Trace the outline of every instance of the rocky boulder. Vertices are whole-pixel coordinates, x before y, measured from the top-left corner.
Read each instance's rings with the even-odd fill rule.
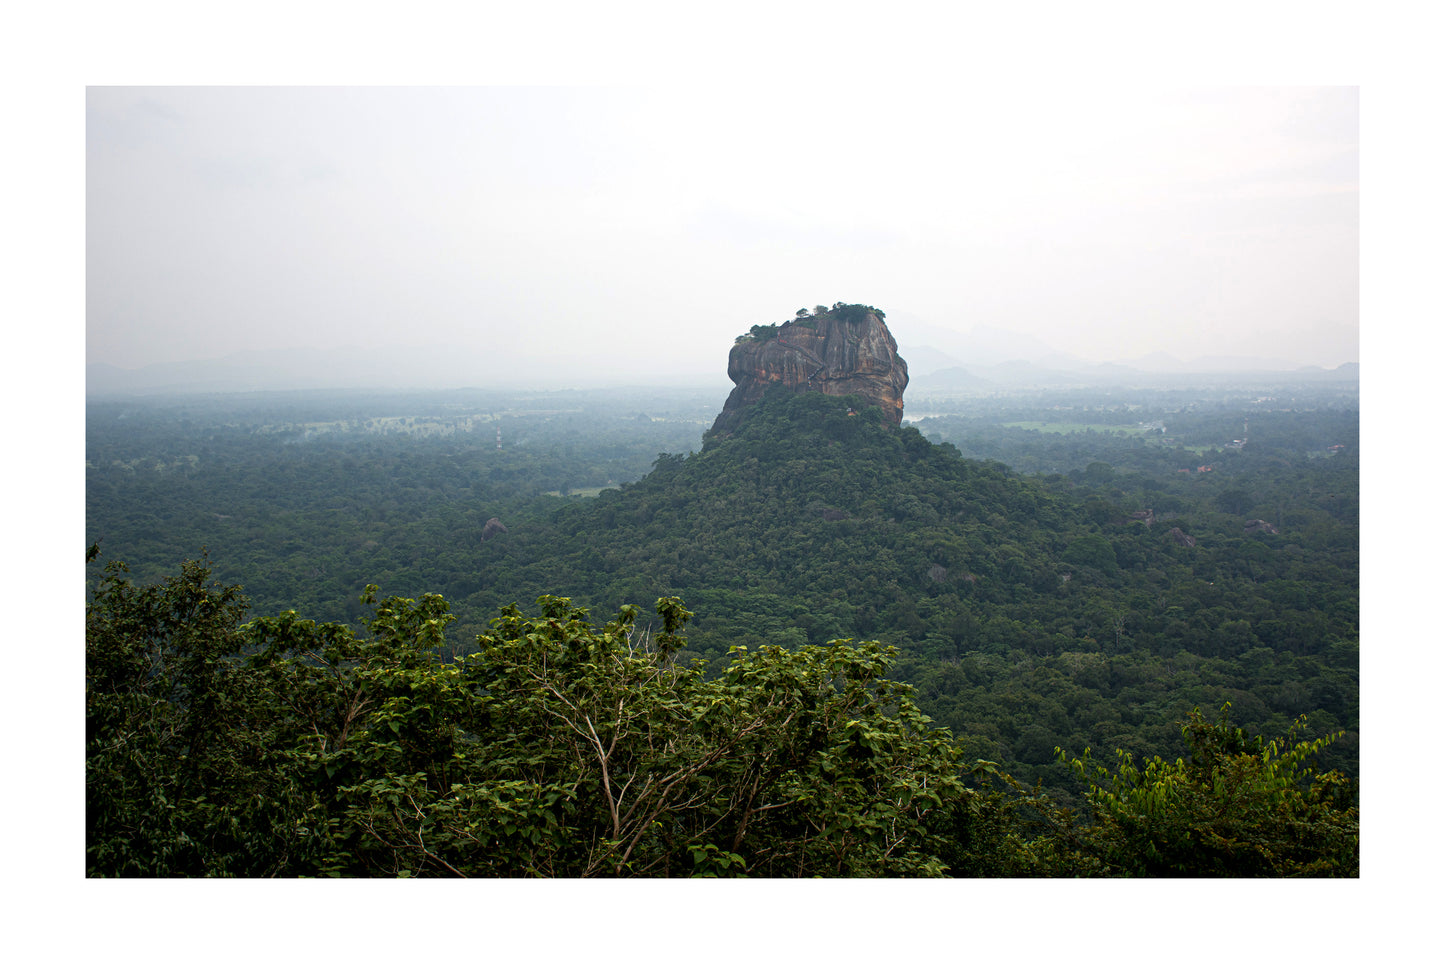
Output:
[[[1175,544],[1189,548],[1195,547],[1197,543],[1195,538],[1185,533],[1179,527],[1173,527],[1166,534]]]
[[[735,385],[712,428],[712,433],[728,434],[740,421],[745,410],[759,401],[768,390],[779,385],[797,393],[813,391],[836,396],[858,395],[866,405],[878,405],[895,425],[902,421],[904,390],[908,382],[907,365],[897,353],[896,342],[884,323],[884,313],[870,306],[835,304],[832,309],[799,312],[797,318],[778,325],[754,326],[750,332],[738,338],[729,354],[728,375]]]

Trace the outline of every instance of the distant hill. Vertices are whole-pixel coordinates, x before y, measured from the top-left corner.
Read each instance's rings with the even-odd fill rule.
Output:
[[[1098,364],[1069,369],[1055,368],[1021,360],[989,365],[958,366],[912,376],[910,384],[914,394],[960,392],[964,393],[1022,389],[1135,387],[1176,388],[1234,385],[1269,386],[1325,381],[1344,383],[1359,382],[1359,366],[1353,362],[1330,370],[1314,367],[1289,370],[1253,369],[1217,369],[1180,363],[1172,370],[1139,368],[1124,364]]]
[[[514,525],[506,538],[488,542],[483,605],[503,605],[542,591],[585,595],[587,604],[603,608],[660,596],[681,595],[699,612],[693,635],[699,645],[793,637],[800,628],[810,641],[892,634],[900,626],[884,614],[901,592],[941,591],[1005,604],[1056,591],[1066,534],[1083,520],[1076,509],[998,464],[964,460],[952,446],[932,444],[913,428],[893,428],[882,410],[858,398],[792,393],[779,389],[748,410],[730,437],[710,437],[699,454],[660,457],[652,472],[640,481],[566,508],[542,527]]]

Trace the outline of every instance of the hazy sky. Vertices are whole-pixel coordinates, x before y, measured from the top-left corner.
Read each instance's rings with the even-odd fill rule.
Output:
[[[721,379],[734,335],[819,303],[862,302],[883,308],[901,345],[966,344],[975,328],[1094,361],[1125,361],[1157,351],[1179,356],[1254,355],[1328,367],[1359,360],[1359,100],[1357,88],[1094,89],[1063,83],[1014,92],[898,85],[871,89],[459,88],[90,87],[86,98],[87,359],[126,367],[224,356],[232,352],[356,346],[437,347],[437,369],[453,382],[464,372],[605,366],[627,381],[699,373]]]

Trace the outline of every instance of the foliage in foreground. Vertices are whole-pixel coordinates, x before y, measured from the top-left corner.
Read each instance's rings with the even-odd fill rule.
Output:
[[[1339,735],[1302,740],[1303,718],[1281,739],[1267,741],[1229,724],[1227,704],[1217,722],[1209,722],[1195,710],[1182,726],[1192,754],[1170,763],[1156,756],[1139,768],[1129,754],[1120,752],[1118,766],[1112,771],[1093,762],[1088,753],[1068,761],[1090,784],[1089,799],[1098,824],[1090,842],[1102,866],[1115,875],[1134,876],[1284,877],[1289,876],[1354,876],[1358,874],[1358,815],[1351,782],[1336,772],[1316,774],[1307,761]]]
[[[162,585],[137,586],[112,562],[87,607],[87,874],[91,876],[874,876],[1140,874],[1358,874],[1358,821],[1349,786],[1331,773],[1313,778],[1302,763],[1323,741],[1252,742],[1225,723],[1185,725],[1197,751],[1191,763],[1091,772],[1094,821],[1082,822],[983,763],[965,765],[959,746],[917,711],[910,687],[887,679],[893,653],[876,643],[839,640],[820,646],[735,648],[720,673],[677,662],[688,614],[679,599],[658,600],[659,631],[641,626],[634,606],[599,628],[565,598],[541,597],[539,617],[508,606],[464,658],[448,652],[444,629],[452,618],[442,597],[374,599],[364,638],[341,624],[317,624],[292,612],[245,622],[240,588],[211,585],[208,566],[190,561]]]

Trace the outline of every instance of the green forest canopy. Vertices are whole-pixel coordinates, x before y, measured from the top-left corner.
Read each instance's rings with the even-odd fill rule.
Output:
[[[1090,785],[1088,823],[962,751],[918,712],[909,687],[887,679],[892,653],[875,643],[734,650],[716,675],[677,660],[689,614],[675,598],[657,601],[661,632],[643,633],[632,608],[600,627],[566,599],[542,597],[537,617],[505,608],[471,654],[447,657],[448,606],[441,597],[369,599],[365,634],[288,613],[241,622],[245,603],[237,588],[214,585],[204,565],[190,563],[160,586],[138,587],[113,563],[87,609],[87,874],[91,876],[997,876],[1352,876],[1358,874],[1358,816],[1349,779],[1312,770],[1309,759],[1334,738],[1265,740],[1193,713],[1182,729],[1192,748],[1189,760],[1136,762],[1123,754],[1116,770],[1070,761]]]
[[[850,418],[846,401],[799,396],[760,405],[739,436],[684,455],[642,456],[653,432],[679,430],[695,444],[716,401],[659,420],[632,410],[614,417],[508,416],[508,449],[494,447],[495,424],[428,436],[398,417],[367,430],[364,403],[354,408],[355,431],[265,430],[276,418],[260,411],[249,425],[224,414],[224,400],[182,409],[114,402],[110,418],[95,417],[87,450],[87,529],[154,585],[181,559],[208,545],[225,583],[241,582],[261,614],[290,610],[363,630],[362,587],[372,581],[417,599],[439,591],[452,603],[451,645],[466,655],[495,613],[547,593],[603,613],[651,599],[681,596],[695,612],[679,662],[705,657],[719,674],[735,645],[795,651],[839,638],[873,639],[895,650],[887,675],[910,685],[920,711],[949,729],[964,759],[987,759],[1026,784],[1044,780],[1051,805],[1088,809],[1089,782],[1054,751],[1126,750],[1137,760],[1182,758],[1189,736],[1175,725],[1195,708],[1231,704],[1231,717],[1254,732],[1285,733],[1302,713],[1316,735],[1345,732],[1316,751],[1321,768],[1358,773],[1358,415],[1350,410],[1249,409],[1250,443],[1241,450],[1209,445],[1242,421],[1225,406],[1137,412],[1140,421],[1168,421],[1168,435],[1033,434],[1008,423],[1079,415],[1049,408],[930,418],[919,429],[890,430],[868,409]],[[607,452],[630,461],[602,481],[622,485],[587,501],[548,496],[558,472],[591,472]],[[336,406],[290,404],[294,426],[326,422]],[[1002,463],[1052,463],[1045,474],[1022,476]],[[505,536],[478,538],[493,515],[507,520]],[[1244,532],[1262,514],[1279,532]],[[1123,410],[1100,408],[1090,419],[1118,419]],[[1196,542],[1192,547],[1168,537],[1176,528]]]

